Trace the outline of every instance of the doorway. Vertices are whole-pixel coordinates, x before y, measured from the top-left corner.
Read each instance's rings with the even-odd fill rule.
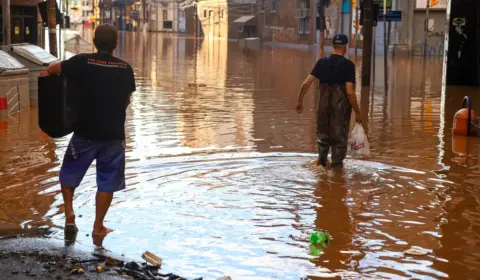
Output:
[[[24,37],[24,42],[32,44],[36,44],[37,38],[37,30],[35,22],[35,19],[32,17],[25,17],[24,19],[24,23],[23,27],[24,27],[23,31]]]
[[[20,17],[12,17],[11,24],[11,41],[13,44],[22,43],[24,42],[23,37],[23,19]]]

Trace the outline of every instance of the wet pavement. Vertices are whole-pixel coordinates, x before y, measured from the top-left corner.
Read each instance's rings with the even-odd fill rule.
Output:
[[[164,258],[164,270],[178,274],[209,279],[229,274],[234,279],[319,279],[323,277],[407,279],[475,279],[479,272],[479,253],[480,198],[477,191],[480,161],[477,139],[452,138],[451,131],[453,116],[465,95],[472,94],[475,108],[480,108],[477,88],[442,87],[442,60],[432,59],[423,64],[419,58],[390,60],[390,84],[386,93],[383,86],[383,60],[378,56],[374,90],[358,88],[358,96],[372,151],[369,161],[347,160],[345,175],[320,174],[311,165],[316,156],[315,118],[316,88],[307,97],[304,115],[297,115],[294,107],[300,85],[314,63],[314,52],[269,47],[260,51],[240,50],[235,43],[219,40],[206,40],[196,45],[191,38],[179,38],[166,34],[149,34],[148,40],[140,34],[126,33],[121,36],[117,54],[132,64],[137,78],[137,91],[128,110],[127,129],[127,190],[116,195],[106,223],[115,230],[102,243],[107,249],[132,257],[140,256],[146,249]],[[0,233],[42,228],[55,240],[63,239],[63,207],[57,176],[68,138],[53,140],[42,134],[37,125],[36,110],[32,110],[0,119]],[[95,166],[92,167],[74,196],[79,230],[78,243],[84,245],[93,243],[89,236],[94,218]],[[328,230],[333,237],[332,245],[317,259],[309,255],[308,235],[318,229]],[[427,255],[413,256],[403,253],[410,248],[424,249]]]

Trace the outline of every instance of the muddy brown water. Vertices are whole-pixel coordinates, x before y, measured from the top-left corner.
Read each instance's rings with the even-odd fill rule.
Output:
[[[294,106],[299,86],[313,65],[314,52],[269,47],[259,51],[240,50],[235,43],[218,40],[204,40],[195,47],[191,39],[151,33],[147,39],[140,35],[127,33],[121,36],[117,54],[132,64],[137,78],[137,91],[128,110],[127,130],[127,190],[117,194],[107,218],[107,225],[116,230],[104,240],[104,246],[115,252],[137,257],[147,249],[164,258],[166,270],[183,275],[211,278],[226,274],[236,279],[319,279],[326,277],[381,279],[476,279],[479,274],[480,255],[479,251],[480,213],[478,140],[451,137],[452,118],[464,95],[471,94],[480,111],[477,89],[462,87],[448,87],[442,91],[442,60],[431,58],[423,64],[419,59],[390,61],[390,84],[386,94],[383,87],[382,58],[378,58],[374,89],[358,89],[358,95],[372,148],[372,158],[367,161],[348,159],[344,176],[318,173],[312,166],[316,151],[315,116],[316,88],[307,96],[305,113],[300,116],[295,113]],[[0,119],[0,232],[48,227],[52,238],[63,239],[63,208],[57,175],[69,137],[53,140],[42,134],[37,125],[36,109]],[[95,169],[93,165],[75,194],[75,206],[80,233],[77,242],[91,245],[90,233],[94,217]],[[335,239],[318,259],[309,255],[308,234],[317,229],[328,230]],[[409,256],[403,252],[411,247],[424,250],[427,254],[422,256]]]

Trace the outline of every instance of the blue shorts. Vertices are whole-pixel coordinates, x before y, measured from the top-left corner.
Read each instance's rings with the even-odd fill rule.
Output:
[[[102,192],[113,193],[125,189],[125,150],[124,141],[120,140],[108,141],[96,141],[88,140],[79,136],[73,135],[66,152],[60,174],[60,181],[62,185],[73,188],[77,188],[80,184],[87,171],[94,160],[96,160],[97,181],[98,191]]]

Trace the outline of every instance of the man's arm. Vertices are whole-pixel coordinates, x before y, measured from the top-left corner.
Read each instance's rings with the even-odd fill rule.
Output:
[[[310,74],[303,83],[298,97],[296,109],[297,113],[300,114],[303,112],[303,100],[309,89],[311,85],[316,78],[312,75]]]
[[[130,104],[131,102],[131,99],[132,93],[130,93],[127,98],[126,107],[127,109]]]
[[[129,84],[130,90],[131,92],[128,94],[127,99],[127,107],[126,105],[127,109],[131,102],[131,97],[134,91],[135,93],[136,89],[136,85],[135,78],[133,70],[131,66],[129,66],[130,76],[130,86]]]
[[[361,123],[362,121],[356,95],[355,92],[355,84],[351,82],[347,82],[346,84],[347,94],[349,101],[355,113],[355,115],[357,122]]]
[[[62,69],[61,68],[61,62],[55,62],[48,65],[47,71],[49,75],[55,75],[61,73]]]

